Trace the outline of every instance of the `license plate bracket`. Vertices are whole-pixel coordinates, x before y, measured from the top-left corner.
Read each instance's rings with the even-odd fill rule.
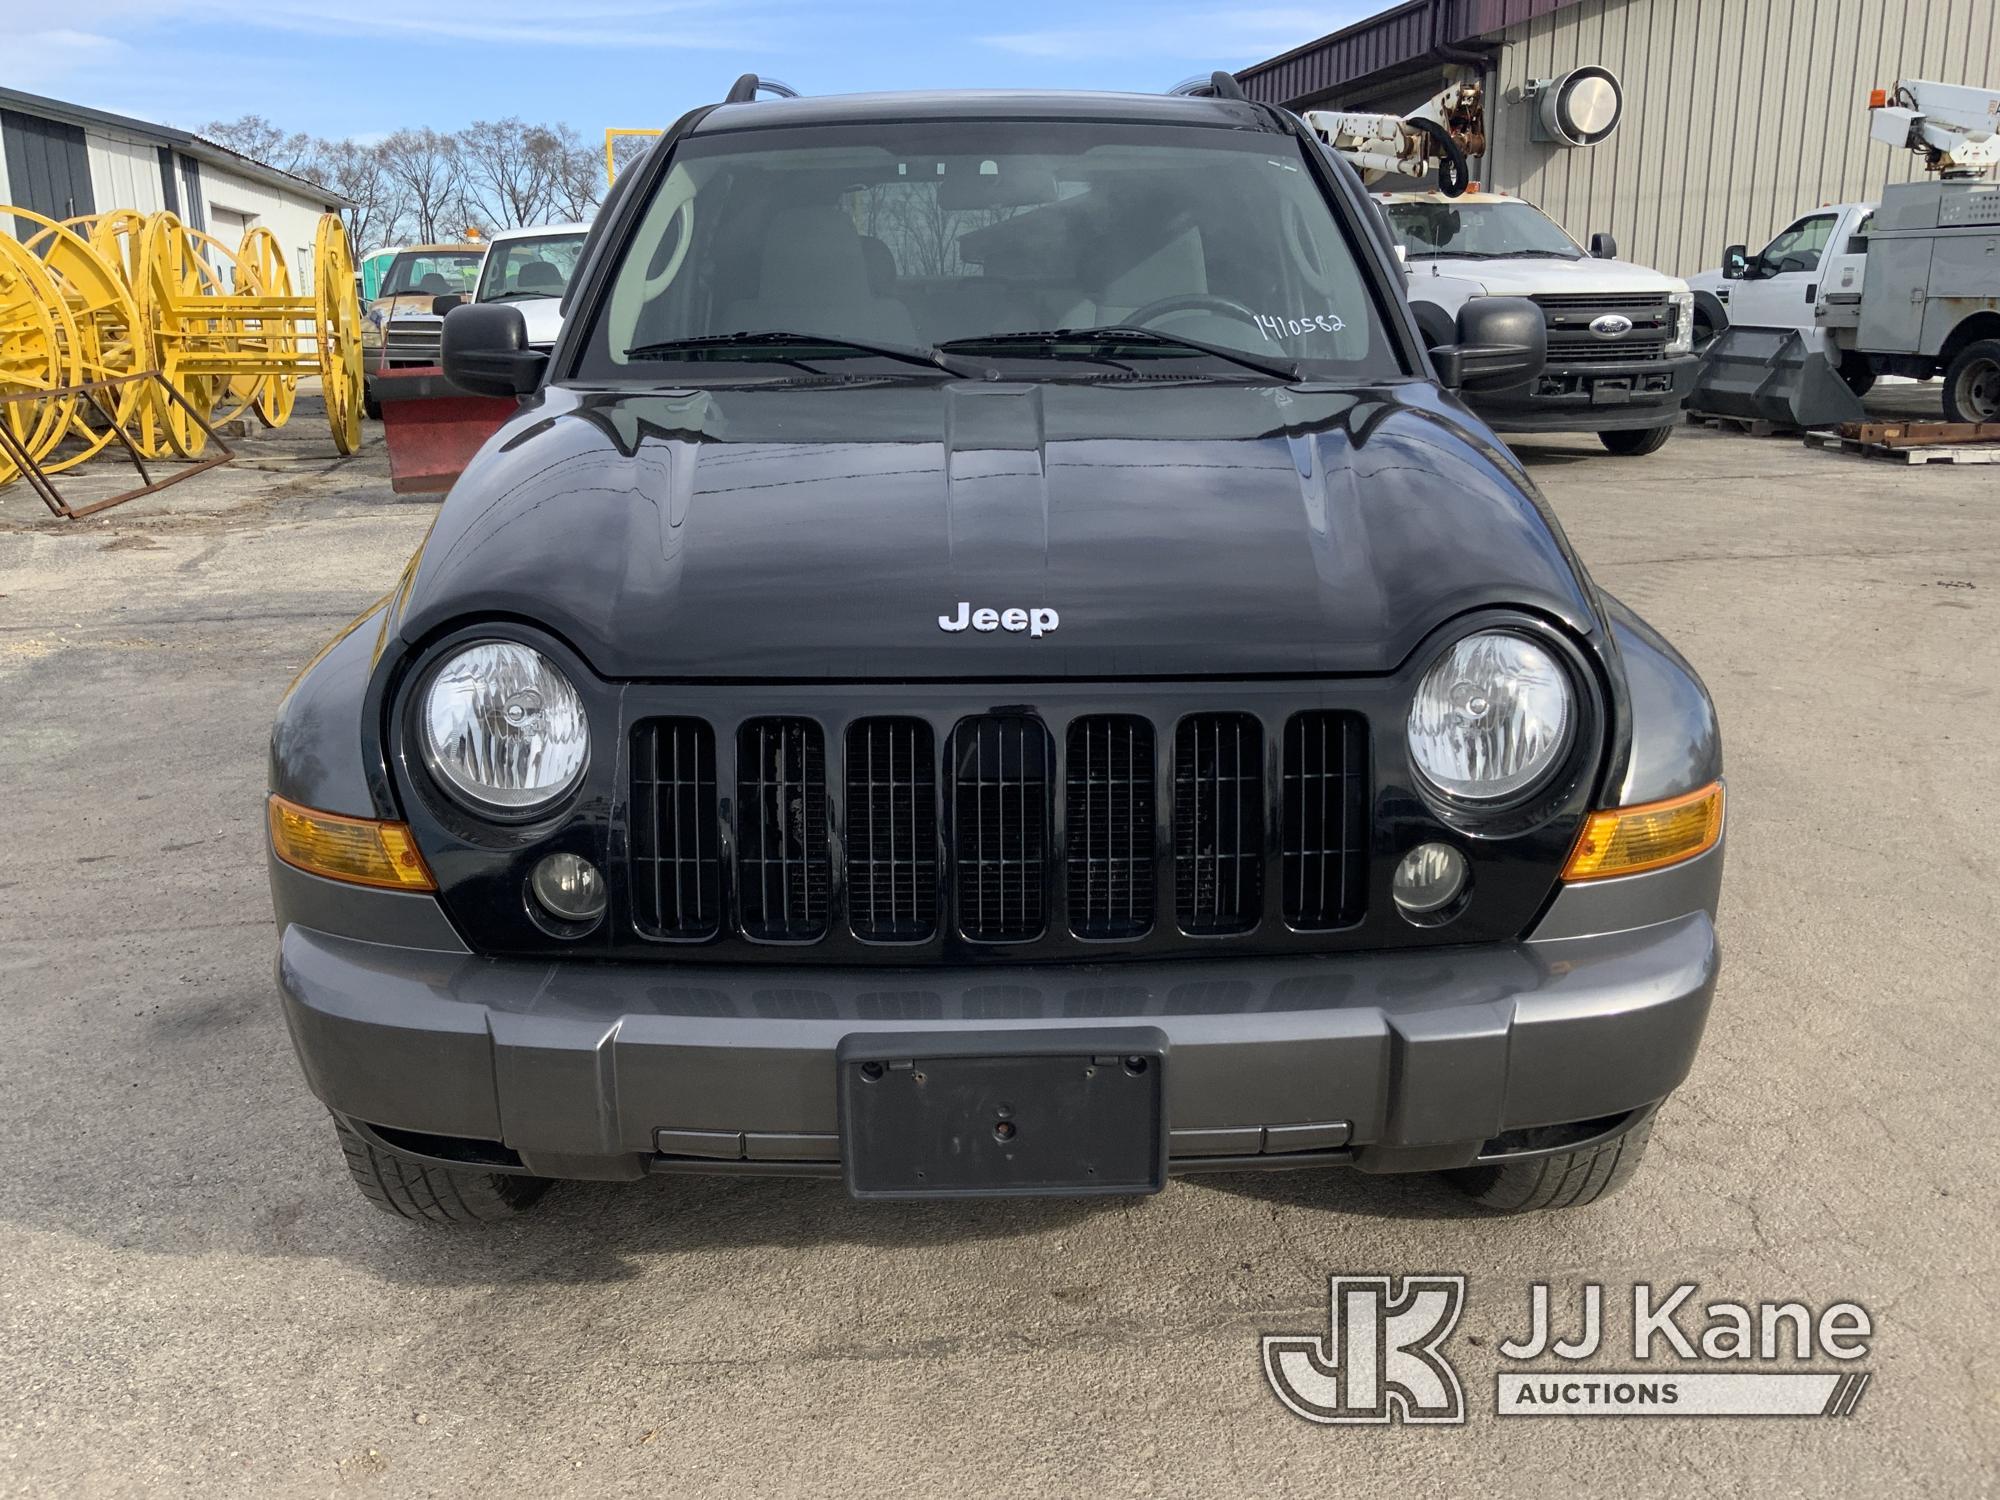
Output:
[[[844,1039],[837,1053],[841,1153],[848,1189],[856,1198],[928,1198],[1156,1193],[1165,1186],[1167,1138],[1164,1108],[1165,1034],[1156,1028],[1094,1028],[1051,1032],[855,1033]]]

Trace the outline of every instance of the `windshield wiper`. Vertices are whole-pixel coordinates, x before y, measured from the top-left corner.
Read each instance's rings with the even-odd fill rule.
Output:
[[[821,348],[853,355],[874,355],[939,369],[959,377],[982,378],[988,373],[984,367],[952,360],[939,348],[875,343],[842,337],[775,330],[765,330],[672,339],[633,346],[624,352],[627,359],[670,358],[678,354],[730,348]]]
[[[1109,325],[1100,327],[1004,332],[957,339],[939,345],[941,350],[1002,348],[1021,345],[1043,346],[1066,343],[1114,345],[1136,345],[1179,349],[1210,356],[1293,383],[1303,379],[1297,362],[1270,359],[1221,345],[1143,327]]]
[[[562,294],[558,292],[550,292],[535,290],[511,289],[493,295],[480,300],[487,302],[498,302],[519,299],[544,299],[559,298]]]
[[[1582,253],[1548,249],[1530,249],[1512,252],[1508,258],[1551,258],[1574,261],[1586,258]]]

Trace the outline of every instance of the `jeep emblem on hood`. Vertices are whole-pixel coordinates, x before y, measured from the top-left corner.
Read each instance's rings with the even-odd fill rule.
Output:
[[[1634,325],[1632,319],[1621,314],[1607,313],[1592,320],[1588,327],[1595,336],[1608,339],[1621,337],[1632,330]]]
[[[938,627],[948,632],[960,632],[969,628],[982,632],[991,632],[997,629],[1018,633],[1025,631],[1035,638],[1057,630],[1060,622],[1058,612],[1052,608],[973,608],[968,601],[958,603],[956,616],[947,614],[938,617]]]

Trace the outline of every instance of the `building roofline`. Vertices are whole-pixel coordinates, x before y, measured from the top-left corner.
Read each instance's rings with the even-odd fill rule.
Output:
[[[201,160],[228,167],[285,190],[337,208],[352,208],[354,203],[334,191],[191,132],[1,86],[0,107],[80,125],[103,127],[147,138]]]
[[[1499,32],[1507,27],[1568,8],[1581,0],[1404,0],[1368,17],[1236,73],[1251,99],[1293,107],[1323,102],[1343,89],[1394,76],[1443,60],[1438,49],[1456,47]]]

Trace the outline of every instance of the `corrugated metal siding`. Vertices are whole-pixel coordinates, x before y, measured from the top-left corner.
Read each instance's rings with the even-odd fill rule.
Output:
[[[1868,141],[1867,92],[1907,77],[1976,84],[2000,80],[2000,8],[1991,0],[1584,0],[1574,7],[1507,29],[1497,76],[1488,79],[1490,156],[1477,167],[1486,184],[1531,198],[1580,238],[1600,228],[1616,234],[1623,255],[1682,275],[1714,265],[1725,243],[1761,244],[1800,213],[1823,203],[1877,198],[1885,185],[1921,175],[1918,158]],[[1601,146],[1571,151],[1530,142],[1530,107],[1518,97],[1523,83],[1585,64],[1607,65],[1624,83],[1627,112],[1618,132]]]
[[[108,208],[133,209],[143,213],[153,213],[166,206],[162,200],[162,183],[157,146],[151,143],[89,129],[85,133],[95,199]]]

